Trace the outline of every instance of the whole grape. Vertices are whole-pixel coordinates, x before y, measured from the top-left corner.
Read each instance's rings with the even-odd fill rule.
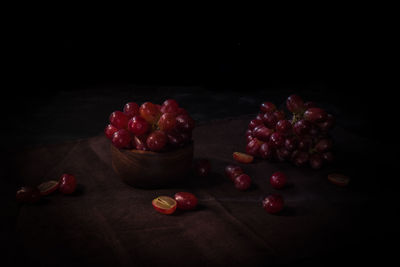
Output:
[[[261,158],[270,160],[271,159],[273,158],[274,154],[274,150],[273,146],[268,143],[264,143],[259,147],[259,151],[258,151]]]
[[[276,106],[271,102],[263,102],[260,107],[260,110],[264,113],[272,113],[276,110]]]
[[[286,101],[286,105],[289,111],[290,111],[293,113],[302,113],[304,110],[304,103],[301,97],[297,95],[293,94],[288,97]]]
[[[301,119],[294,124],[293,129],[295,133],[295,134],[300,135],[304,135],[309,133],[311,127],[311,123],[309,121],[302,119]]]
[[[314,169],[320,169],[322,167],[323,163],[323,159],[321,155],[317,153],[311,155],[309,160],[310,164],[310,166]]]
[[[325,121],[327,118],[327,113],[323,109],[313,107],[315,108],[310,108],[305,111],[304,115],[304,119],[316,123]]]

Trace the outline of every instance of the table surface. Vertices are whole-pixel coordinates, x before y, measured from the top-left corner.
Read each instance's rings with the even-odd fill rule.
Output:
[[[230,180],[223,176],[224,167],[232,162],[232,151],[244,151],[244,133],[250,117],[239,117],[200,124],[194,131],[195,149],[195,159],[206,158],[212,162],[212,172],[206,179],[189,175],[186,182],[169,188],[150,190],[137,189],[124,184],[111,169],[110,142],[103,135],[64,143],[36,147],[18,154],[15,161],[19,169],[19,176],[24,184],[37,184],[46,180],[56,179],[63,173],[72,173],[77,177],[79,184],[77,193],[71,196],[56,194],[47,197],[38,204],[19,206],[16,223],[14,263],[34,265],[83,266],[181,265],[194,266],[267,266],[287,264],[306,265],[321,262],[336,264],[344,261],[356,263],[387,260],[391,247],[386,245],[388,239],[395,238],[397,221],[393,216],[399,208],[393,209],[394,195],[383,193],[391,188],[376,189],[373,185],[372,172],[351,159],[362,153],[367,141],[338,127],[333,131],[340,160],[333,166],[317,171],[306,168],[298,168],[288,163],[274,163],[258,160],[242,168],[252,177],[253,187],[245,192],[236,190]],[[193,192],[199,199],[199,207],[195,211],[181,212],[168,216],[157,213],[151,206],[151,200],[160,195],[172,195],[179,191]],[[285,200],[285,209],[278,215],[267,214],[262,208],[261,199],[271,193],[281,193]],[[290,184],[283,190],[272,189],[267,179],[276,170],[285,171]],[[339,171],[350,176],[353,182],[349,187],[343,188],[331,184],[327,179],[327,174]]]

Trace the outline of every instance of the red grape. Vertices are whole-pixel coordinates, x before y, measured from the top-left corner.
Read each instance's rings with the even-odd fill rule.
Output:
[[[309,134],[312,136],[316,136],[320,135],[320,131],[319,127],[315,124],[311,124],[310,131],[309,129]]]
[[[117,128],[111,124],[108,124],[105,129],[104,131],[106,136],[108,139],[112,139],[113,134],[117,131],[118,131],[118,128]]]
[[[171,113],[164,113],[160,118],[158,122],[158,125],[161,130],[165,131],[169,131],[173,129],[176,125],[176,118],[175,114]]]
[[[285,118],[285,112],[281,110],[278,110],[273,113],[273,114],[276,120],[277,121],[286,119]]]
[[[131,118],[128,123],[128,130],[136,135],[142,135],[146,133],[147,133],[150,128],[150,126],[148,122],[143,118],[140,116],[135,116]]]
[[[278,120],[277,119],[273,114],[269,113],[265,113],[263,117],[263,121],[264,123],[267,127],[272,129],[276,127],[275,126]]]
[[[176,131],[171,131],[167,133],[168,140],[169,142],[173,147],[177,147],[185,145],[184,144],[184,138],[181,133],[175,130]]]
[[[316,151],[321,152],[327,151],[331,149],[333,144],[332,145],[332,140],[330,139],[321,139],[315,146]]]
[[[178,110],[177,115],[189,115],[187,111],[183,108],[179,107],[181,108],[178,108]]]
[[[300,150],[304,151],[308,151],[311,148],[312,144],[312,138],[310,136],[306,135],[302,137],[299,140],[297,148]]]
[[[279,120],[276,125],[276,131],[286,135],[290,133],[292,129],[292,124],[287,120]]]
[[[326,162],[330,163],[334,161],[334,157],[332,152],[328,151],[324,152],[321,155],[321,156]]]
[[[176,117],[176,125],[179,130],[186,132],[191,132],[195,126],[195,123],[193,119],[188,115],[180,115]]]
[[[256,117],[255,119],[262,122],[264,113],[259,113]]]
[[[258,156],[258,151],[262,143],[261,141],[260,141],[256,138],[254,138],[247,144],[246,149],[246,153],[253,156]]]
[[[255,127],[263,124],[263,121],[258,119],[254,119],[250,121],[248,127],[248,129],[253,130]]]
[[[296,95],[290,95],[287,99],[286,101],[286,105],[289,111],[293,112],[294,113],[302,113],[304,110],[304,105],[303,101],[300,96]]]
[[[245,134],[247,143],[246,150],[247,154],[252,156],[270,160],[276,160],[283,162],[288,160],[293,162],[296,166],[303,166],[309,163],[312,168],[320,168],[324,162],[329,162],[333,161],[333,155],[330,151],[333,145],[328,131],[333,128],[335,122],[334,118],[331,114],[327,114],[323,109],[317,107],[314,102],[304,102],[300,96],[292,94],[286,100],[287,109],[292,113],[292,119],[288,120],[284,111],[279,109],[272,102],[263,102],[260,107],[261,112],[253,119],[249,123]]]
[[[243,174],[243,170],[239,166],[235,165],[229,165],[225,167],[225,173],[227,177],[229,177],[233,182],[235,178],[240,175]]]
[[[248,143],[254,139],[254,137],[250,135],[246,136],[246,139],[247,143]]]
[[[234,184],[236,188],[243,191],[248,189],[251,185],[251,178],[246,174],[242,174],[240,175],[235,177],[234,180]]]
[[[184,210],[191,210],[195,209],[198,203],[198,199],[197,198],[194,194],[187,192],[179,192],[174,195],[175,202],[176,200],[177,206],[178,208]]]
[[[137,103],[133,102],[128,102],[130,103],[126,103],[123,109],[123,113],[129,117],[130,118],[134,116],[139,115],[139,105]]]
[[[173,99],[169,99],[164,101],[162,106],[161,107],[161,112],[164,113],[169,113],[178,114],[179,110],[179,106],[176,100]]]
[[[286,149],[290,151],[292,151],[296,149],[298,145],[298,139],[294,137],[290,137],[286,138],[286,139],[284,144]]]
[[[277,158],[280,162],[284,162],[286,160],[290,158],[291,152],[289,150],[284,147],[279,147],[281,148],[276,149],[276,154]]]
[[[260,107],[260,110],[264,113],[272,113],[276,110],[276,106],[273,103],[269,102],[263,102]]]
[[[280,133],[279,132],[275,132],[271,134],[269,142],[272,146],[276,147],[280,147],[281,146],[284,144],[285,140],[284,136]]]
[[[63,174],[60,180],[59,191],[64,194],[72,194],[75,190],[77,186],[77,182],[75,176],[68,174]]]
[[[156,123],[161,115],[161,112],[158,107],[154,104],[150,102],[146,102],[141,105],[139,110],[140,116],[144,118],[147,122],[151,124]]]
[[[294,132],[298,135],[303,135],[309,133],[311,127],[311,123],[308,121],[303,119],[296,122],[293,127]]]
[[[129,117],[122,112],[120,111],[115,111],[110,115],[109,119],[110,123],[114,126],[119,129],[127,128]]]
[[[159,151],[163,149],[167,143],[168,138],[167,137],[167,136],[163,131],[157,130],[149,134],[146,141],[147,147],[152,151]]]
[[[132,139],[130,134],[127,130],[123,129],[121,129],[119,130],[113,134],[112,140],[111,140],[113,145],[118,148],[124,148],[130,145]]]
[[[303,151],[299,151],[297,155],[294,160],[294,164],[299,167],[304,166],[309,160],[309,155],[308,153]]]
[[[247,142],[249,142],[253,139],[252,130],[248,129],[247,129],[245,134]]]
[[[310,161],[310,166],[314,169],[320,169],[322,167],[323,163],[323,159],[320,154],[315,153],[310,156],[309,163]]]
[[[319,128],[324,132],[326,132],[333,128],[335,123],[335,119],[334,118],[331,114],[327,114],[326,120],[325,121],[318,124]]]
[[[262,126],[260,125],[253,129],[253,136],[262,141],[266,141],[265,142],[269,141],[270,137],[273,132],[274,131],[264,126]]]
[[[258,152],[261,158],[266,159],[272,159],[274,154],[274,150],[272,146],[268,143],[263,143],[259,148]]]
[[[319,108],[310,108],[306,110],[304,114],[304,119],[308,120],[309,121],[319,123],[317,122],[322,122],[326,120],[327,116],[326,112],[323,109]]]
[[[286,184],[286,175],[282,172],[278,172],[280,171],[273,173],[271,177],[270,178],[270,183],[274,188],[279,189],[283,188]]]
[[[269,213],[274,214],[279,212],[283,209],[284,205],[284,201],[282,196],[277,194],[273,194],[264,198],[262,202],[263,208]]]

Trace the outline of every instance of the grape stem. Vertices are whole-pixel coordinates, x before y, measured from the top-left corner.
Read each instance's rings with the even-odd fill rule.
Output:
[[[293,115],[291,123],[294,124],[300,119],[300,118],[299,114],[295,113],[293,113]]]

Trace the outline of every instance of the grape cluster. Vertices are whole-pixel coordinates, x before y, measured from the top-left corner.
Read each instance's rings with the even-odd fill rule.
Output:
[[[107,138],[111,140],[112,144],[116,147],[122,149],[133,149],[158,152],[166,151],[181,147],[191,142],[192,138],[192,130],[194,129],[195,123],[186,110],[178,105],[177,101],[173,99],[168,99],[160,105],[149,102],[145,102],[140,106],[134,102],[130,102],[124,105],[123,111],[115,111],[110,115],[109,120],[110,124],[107,125],[104,131]]]
[[[281,161],[290,161],[297,166],[304,166],[308,164],[314,169],[320,169],[323,165],[333,161],[333,156],[332,151],[333,141],[328,132],[334,127],[335,121],[333,116],[317,106],[312,102],[304,102],[300,96],[296,95],[290,95],[286,101],[286,106],[291,115],[288,119],[284,110],[278,110],[274,104],[270,102],[265,102],[261,104],[259,113],[256,118],[250,121],[246,135],[247,144],[246,149],[246,153],[263,159]]]

